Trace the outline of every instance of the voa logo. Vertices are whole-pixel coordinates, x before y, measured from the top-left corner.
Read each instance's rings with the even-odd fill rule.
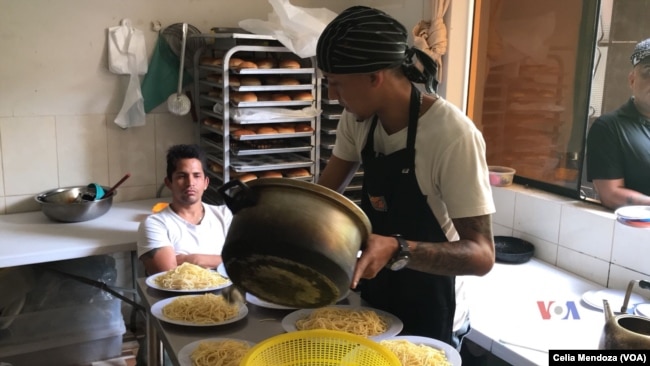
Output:
[[[567,301],[564,303],[553,301],[537,301],[537,303],[542,319],[546,320],[555,319],[565,320],[570,319],[580,319],[580,317],[576,305],[574,301]]]

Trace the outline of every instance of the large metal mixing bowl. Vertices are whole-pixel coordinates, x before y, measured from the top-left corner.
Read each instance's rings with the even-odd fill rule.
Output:
[[[118,191],[113,191],[110,195],[94,201],[79,199],[77,198],[88,190],[87,186],[74,186],[59,188],[43,192],[35,196],[35,200],[41,205],[42,212],[49,218],[55,221],[64,222],[79,222],[91,220],[99,217],[105,214],[111,208],[113,199]],[[101,186],[105,191],[109,191],[110,187]]]

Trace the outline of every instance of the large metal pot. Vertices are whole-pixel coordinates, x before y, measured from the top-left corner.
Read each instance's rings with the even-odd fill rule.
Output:
[[[226,204],[234,214],[222,251],[224,265],[233,283],[263,300],[282,305],[300,308],[313,308],[335,303],[349,288],[358,252],[362,243],[366,241],[371,231],[370,221],[362,210],[347,198],[327,188],[308,182],[283,178],[256,179],[245,184],[237,180],[230,181],[219,189]]]

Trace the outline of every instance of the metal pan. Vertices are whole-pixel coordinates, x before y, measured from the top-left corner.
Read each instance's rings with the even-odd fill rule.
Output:
[[[496,261],[503,263],[525,263],[533,256],[535,247],[531,243],[522,239],[508,236],[494,236]]]

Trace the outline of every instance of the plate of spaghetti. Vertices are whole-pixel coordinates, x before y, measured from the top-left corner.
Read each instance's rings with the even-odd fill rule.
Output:
[[[154,274],[146,278],[145,282],[149,287],[160,290],[174,292],[193,292],[212,291],[221,289],[229,286],[233,283],[227,278],[215,271],[211,270],[186,262],[169,271]]]
[[[289,332],[299,330],[324,329],[343,331],[353,334],[367,337],[376,341],[394,336],[400,333],[403,327],[402,321],[395,316],[387,312],[377,309],[367,307],[346,305],[333,305],[314,309],[301,309],[293,312],[284,317],[282,321],[282,326],[285,331]]]
[[[200,327],[221,325],[235,322],[244,318],[248,313],[248,309],[244,303],[230,304],[224,299],[222,295],[216,295],[212,293],[206,293],[195,295],[184,295],[161,300],[153,304],[151,308],[151,314],[157,318],[165,322],[180,325]]]
[[[178,359],[181,366],[210,366],[214,365],[229,366],[239,366],[244,356],[255,344],[251,342],[243,340],[230,338],[209,338],[192,342],[181,348],[178,354]]]
[[[391,350],[400,360],[403,366],[461,366],[461,357],[457,350],[448,344],[438,340],[431,338],[416,336],[397,336],[379,341],[379,344]]]

